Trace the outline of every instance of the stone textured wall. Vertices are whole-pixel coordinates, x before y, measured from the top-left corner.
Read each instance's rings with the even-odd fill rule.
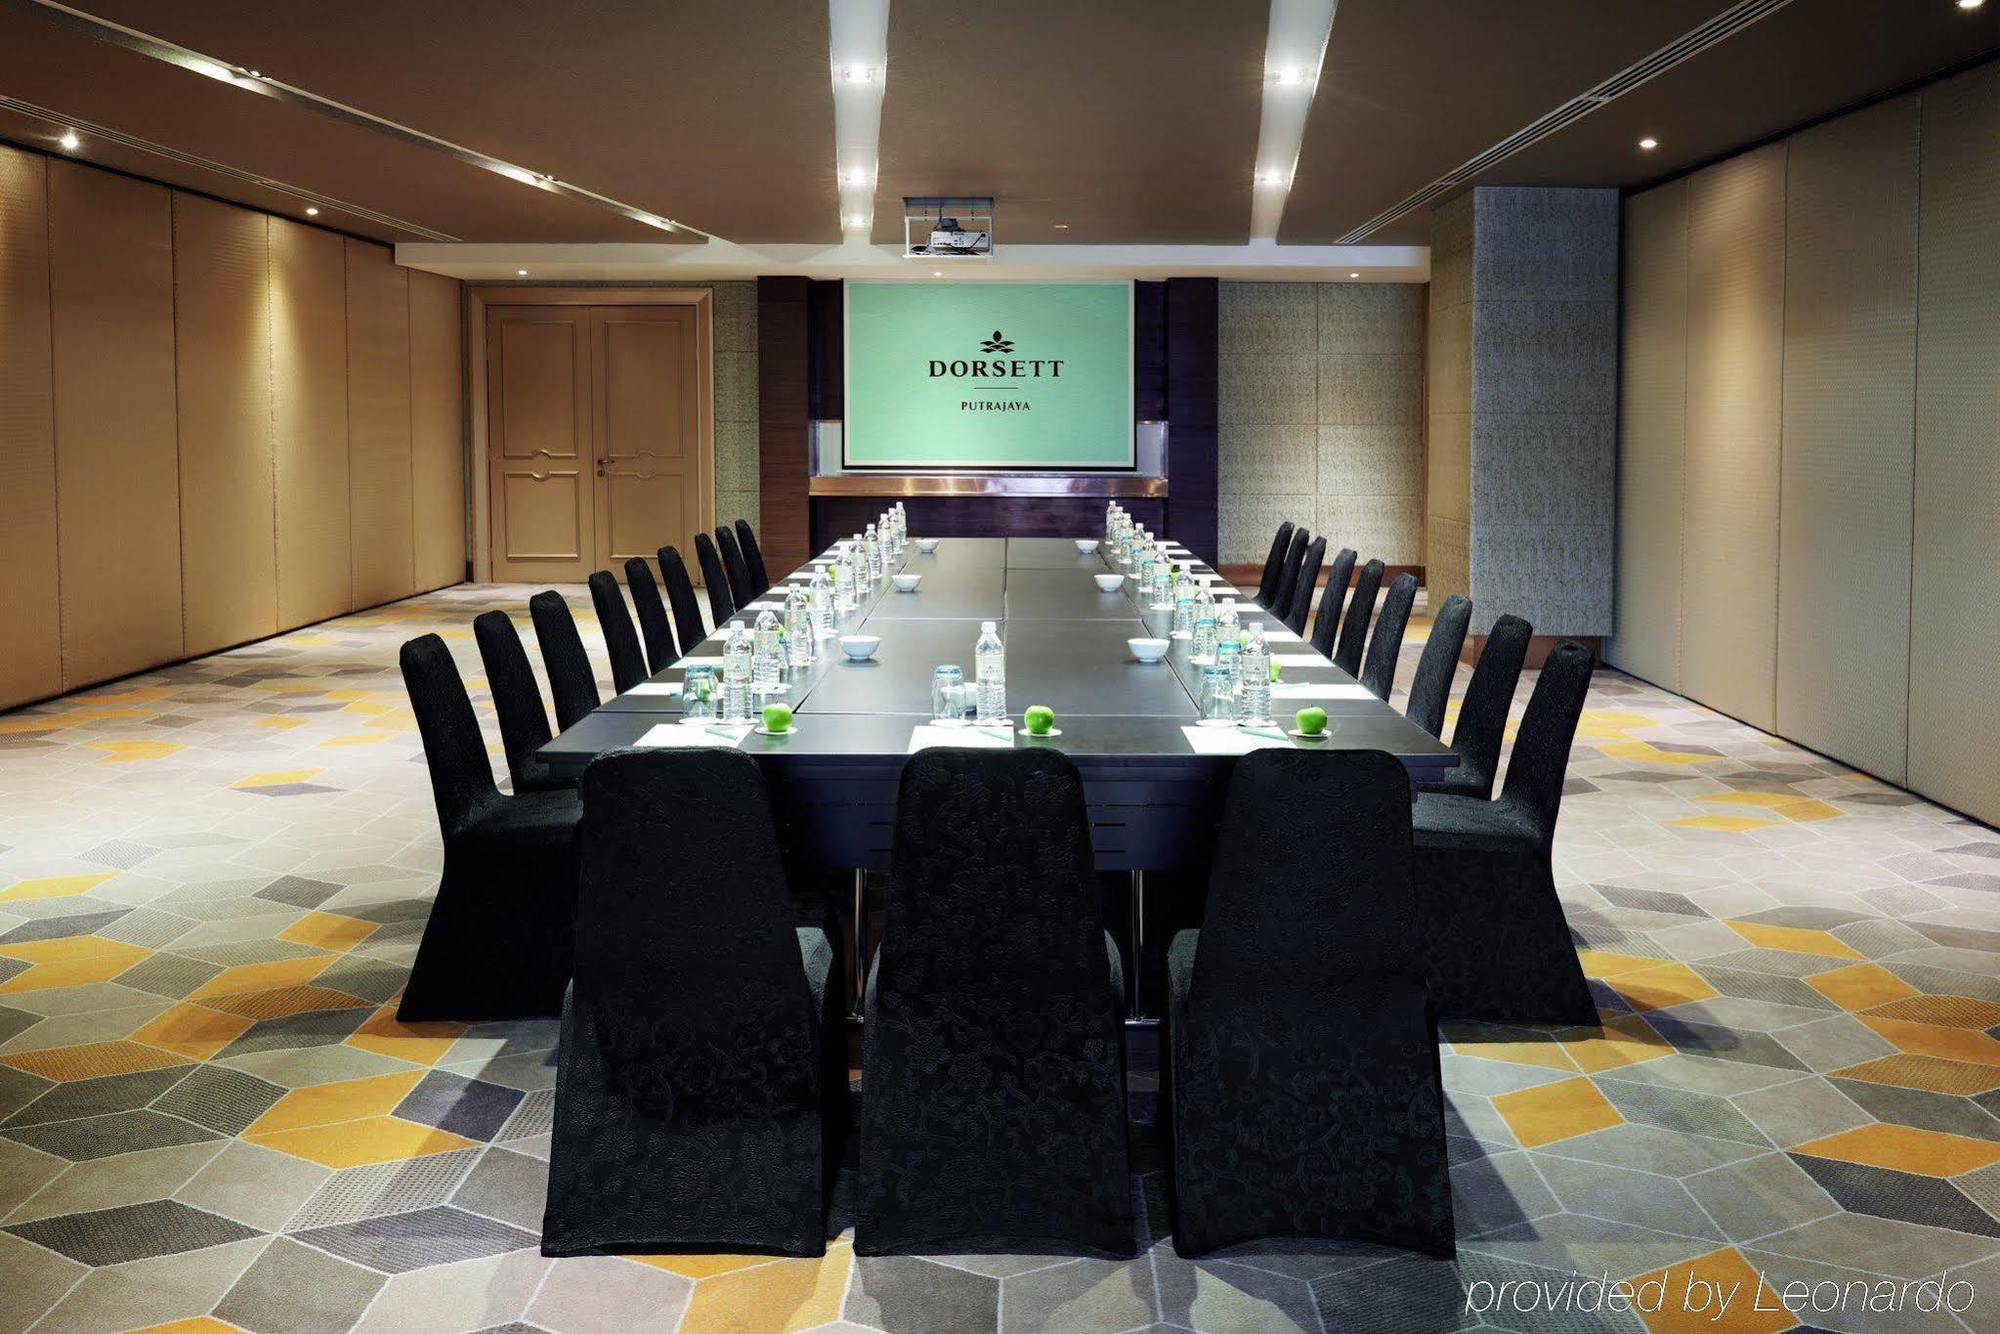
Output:
[[[1288,519],[1327,536],[1330,550],[1351,545],[1364,561],[1373,556],[1393,565],[1423,564],[1425,287],[1415,284],[1222,282],[1220,289],[1218,338],[1220,550],[1223,563],[1262,563],[1277,524]]]
[[[1425,551],[1426,581],[1434,607],[1451,594],[1471,596],[1469,556],[1471,525],[1471,395],[1473,198],[1467,193],[1442,206],[1433,216],[1428,326],[1428,438]]]
[[[714,332],[715,478],[716,521],[723,525],[741,518],[760,528],[759,411],[757,359],[757,286],[754,280],[714,282]]]

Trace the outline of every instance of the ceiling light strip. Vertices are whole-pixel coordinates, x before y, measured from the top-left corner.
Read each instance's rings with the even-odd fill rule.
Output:
[[[888,70],[886,42],[890,0],[828,0],[829,51],[840,224],[843,239],[866,243],[872,232],[879,158],[880,123]]]
[[[461,238],[333,197],[140,138],[8,96],[0,95],[0,110],[10,111],[76,130],[91,141],[112,143],[184,166],[206,171],[297,199],[310,208],[330,209],[396,231],[405,232],[431,241],[454,242]]]
[[[1535,143],[1557,133],[1605,105],[1735,35],[1790,4],[1792,0],[1743,0],[1503,139],[1339,238],[1334,244],[1357,245],[1374,233]]]
[[[152,58],[419,147],[433,151],[525,184],[618,214],[634,221],[663,230],[685,232],[709,239],[708,233],[623,202],[311,92],[262,73],[240,67],[149,34],[98,17],[51,0],[0,0],[0,7],[28,14]]]
[[[1317,88],[1336,7],[1336,0],[1271,0],[1268,24],[1265,75],[1253,180],[1252,207],[1248,235],[1251,240],[1275,240],[1297,166],[1309,110]]]

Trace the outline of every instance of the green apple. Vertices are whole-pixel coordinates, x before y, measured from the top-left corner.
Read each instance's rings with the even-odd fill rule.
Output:
[[[1272,683],[1276,683],[1280,681],[1281,675],[1281,666],[1274,657],[1269,664],[1269,678]]]
[[[765,705],[762,711],[763,725],[768,732],[781,733],[789,730],[793,720],[793,710],[783,703],[773,703]]]
[[[1045,705],[1036,705],[1027,708],[1024,714],[1024,721],[1027,731],[1034,735],[1047,735],[1053,727],[1056,715],[1053,709]]]
[[[1309,736],[1316,736],[1322,734],[1328,721],[1328,715],[1322,707],[1310,706],[1297,712],[1295,722],[1299,732]]]

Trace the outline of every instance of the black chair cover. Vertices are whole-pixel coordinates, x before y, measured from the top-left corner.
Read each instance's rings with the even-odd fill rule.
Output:
[[[492,610],[475,617],[473,629],[494,703],[514,793],[570,788],[575,785],[553,777],[546,766],[535,757],[539,748],[552,738],[547,715],[537,683],[513,621],[504,611]]]
[[[1334,557],[1313,623],[1310,642],[1316,651],[1329,659],[1333,656],[1344,599],[1350,586],[1357,557],[1353,548],[1343,548]]]
[[[715,537],[735,605],[740,610],[755,600],[761,591],[755,587],[747,565],[733,534],[728,526],[717,526]]]
[[[660,548],[658,554],[668,601],[672,611],[680,657],[691,655],[706,636],[700,609],[682,557],[676,548],[670,545]]]
[[[676,645],[667,609],[648,562],[636,555],[625,562],[627,584],[643,638],[646,660],[652,672],[663,671],[681,656]]]
[[[1418,785],[1420,791],[1488,799],[1492,794],[1508,716],[1533,631],[1529,622],[1510,614],[1501,616],[1486,639],[1463,700],[1451,743],[1460,761],[1438,781]]]
[[[1360,680],[1377,698],[1386,701],[1393,692],[1400,651],[1417,590],[1415,575],[1405,572],[1392,581],[1376,618]]]
[[[403,1023],[437,1020],[486,1021],[558,1014],[569,975],[576,889],[575,832],[581,811],[574,792],[540,792],[504,797],[495,785],[483,738],[461,677],[442,639],[432,633],[407,642],[400,652],[401,669],[424,745],[444,847],[443,873],[397,1014]]]
[[[698,533],[693,536],[698,562],[701,569],[714,628],[719,632],[734,613],[737,605],[733,597],[729,581],[712,539],[705,533]]]
[[[1061,1249],[1124,1257],[1135,1253],[1126,1140],[1120,978],[1102,914],[1081,780],[1073,763],[1059,752],[929,749],[909,759],[902,774],[882,940],[867,995],[856,1251],[865,1254]]]
[[[1282,521],[1276,531],[1262,573],[1255,601],[1267,609],[1272,605],[1289,548],[1294,525],[1291,521]]]
[[[1283,624],[1295,634],[1303,634],[1320,570],[1325,557],[1326,543],[1324,536],[1313,539],[1308,547],[1297,576],[1290,604],[1278,613]]]
[[[1446,1018],[1537,1025],[1596,1025],[1598,1019],[1553,881],[1550,855],[1570,750],[1594,666],[1592,650],[1573,641],[1563,641],[1546,659],[1518,732],[1501,798],[1493,800],[1421,793],[1414,809],[1418,901],[1423,917],[1433,999],[1439,1013]]]
[[[758,597],[771,588],[771,584],[753,528],[747,520],[740,518],[734,521],[734,527],[741,552]]]
[[[1309,531],[1301,526],[1294,528],[1280,573],[1278,584],[1266,608],[1279,616],[1289,610],[1310,538]]]
[[[1266,750],[1239,760],[1226,798],[1202,930],[1179,933],[1170,951],[1165,1106],[1175,1250],[1192,1256],[1255,1238],[1301,1234],[1381,1242],[1451,1256],[1455,1246],[1439,1059],[1422,961],[1422,936],[1412,894],[1409,784],[1401,763],[1382,752]]]
[[[762,774],[749,756],[728,750],[612,752],[585,770],[576,972],[563,1018],[542,1252],[561,1256],[595,1249],[822,1254],[847,1083],[838,998],[827,995],[836,957],[824,931],[793,926],[777,835]]]
[[[601,629],[611,659],[615,691],[621,694],[647,679],[645,658],[622,592],[614,576],[608,571],[596,571],[589,576],[588,584]]]
[[[1358,678],[1361,670],[1365,642],[1384,571],[1383,561],[1372,559],[1360,568],[1340,629],[1337,645],[1332,656],[1336,666]]]
[[[1472,610],[1471,601],[1462,595],[1451,594],[1437,611],[1413,680],[1406,715],[1433,736],[1442,739],[1443,721]]]
[[[552,696],[558,729],[567,729],[600,705],[601,700],[595,674],[566,600],[553,589],[532,595],[529,606]]]

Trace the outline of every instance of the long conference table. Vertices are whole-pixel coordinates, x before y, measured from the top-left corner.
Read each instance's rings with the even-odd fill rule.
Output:
[[[1057,748],[1073,758],[1083,778],[1098,869],[1133,873],[1133,952],[1143,949],[1144,873],[1204,864],[1235,755],[1262,746],[1381,750],[1399,757],[1414,783],[1439,776],[1457,762],[1453,751],[1366,690],[1182,548],[1170,547],[1220,599],[1235,595],[1244,620],[1263,626],[1282,675],[1271,704],[1282,733],[1297,709],[1316,704],[1330,715],[1324,741],[1281,739],[1197,726],[1200,672],[1186,639],[1173,639],[1163,661],[1142,665],[1125,644],[1133,637],[1169,638],[1171,611],[1156,611],[1130,578],[1118,592],[1100,592],[1091,576],[1110,573],[1105,554],[1082,554],[1070,538],[946,538],[928,555],[913,541],[891,569],[923,576],[915,593],[898,592],[886,574],[836,626],[838,635],[866,633],[882,641],[872,661],[848,661],[832,639],[776,700],[794,708],[794,733],[779,738],[750,732],[735,745],[756,758],[766,775],[781,829],[794,848],[826,866],[855,871],[855,935],[862,934],[862,871],[888,867],[900,770],[911,749],[931,741]],[[679,684],[689,663],[721,667],[723,626],[692,654],[595,710],[543,746],[538,755],[557,775],[576,776],[600,753],[645,743],[649,733],[680,718]],[[1004,741],[981,729],[931,729],[931,677],[937,665],[960,665],[969,684],[982,620],[997,620],[1006,649],[1007,699],[1013,722]],[[826,554],[788,575],[737,617],[747,622],[767,606],[781,616],[785,590],[831,560]],[[1019,736],[1021,713],[1036,703],[1054,709],[1059,736]]]

